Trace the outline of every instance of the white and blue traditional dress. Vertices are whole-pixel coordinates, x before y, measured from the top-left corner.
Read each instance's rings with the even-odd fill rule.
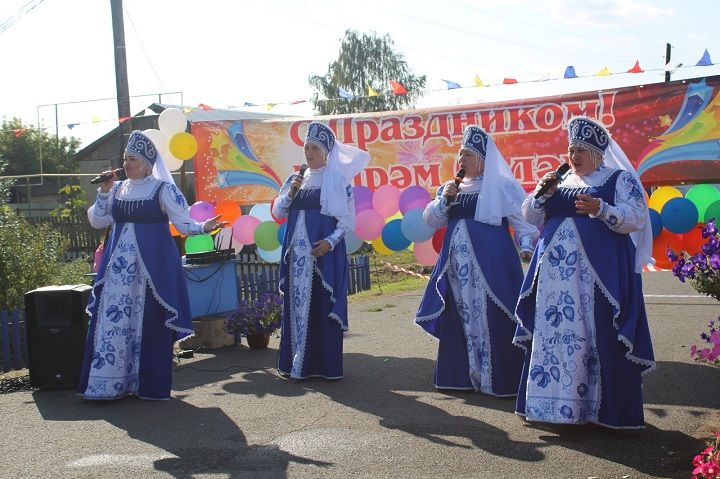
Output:
[[[315,377],[338,379],[343,378],[343,333],[348,330],[347,303],[347,256],[344,236],[354,229],[355,219],[354,201],[350,181],[368,162],[369,156],[366,152],[335,141],[334,133],[325,125],[313,122],[309,126],[305,142],[319,144],[327,154],[327,164],[321,168],[308,170],[303,177],[301,187],[292,199],[289,195],[293,174],[287,179],[273,205],[273,215],[277,218],[288,218],[282,249],[280,269],[280,290],[284,297],[277,368],[281,375],[296,379]],[[330,244],[332,250],[318,258],[310,254],[315,242],[324,239]]]
[[[114,183],[109,193],[98,192],[96,201],[88,210],[89,223],[96,228],[112,227],[97,274],[87,309],[90,316],[85,352],[78,392],[88,399],[115,399],[131,394],[144,399],[168,399],[170,395],[172,367],[172,348],[175,341],[193,334],[188,294],[178,251],[169,229],[169,219],[182,234],[201,234],[204,223],[196,223],[189,215],[186,200],[175,185],[152,142],[142,133],[136,131],[131,134],[125,155],[136,155],[154,166],[154,174],[166,177],[168,182],[151,175],[137,180],[129,179]]]
[[[428,225],[436,228],[447,227],[441,251],[418,310],[415,323],[439,340],[434,382],[437,389],[473,390],[496,396],[513,396],[517,393],[523,358],[522,352],[511,344],[515,328],[514,309],[523,276],[520,258],[508,226],[514,227],[516,240],[522,251],[532,252],[534,240],[538,237],[538,229],[527,223],[521,215],[521,204],[525,194],[492,140],[480,127],[472,125],[465,130],[463,146],[485,159],[484,173],[477,178],[464,178],[459,186],[459,193],[451,204],[447,205],[443,193],[447,183],[438,190],[436,198],[424,210],[424,219]]]
[[[569,144],[588,149],[605,158],[598,168],[584,177],[570,173],[552,196],[535,199],[531,193],[523,203],[523,214],[530,223],[544,226],[524,282],[516,310],[519,321],[514,342],[526,350],[524,368],[516,405],[516,413],[531,421],[570,424],[594,423],[613,428],[636,428],[644,426],[642,390],[642,376],[654,368],[654,358],[644,303],[640,271],[643,265],[650,262],[651,241],[650,222],[640,180],[621,149],[601,126],[589,118],[575,117],[568,124]],[[601,199],[599,212],[595,217],[576,213],[575,200],[579,192]]]

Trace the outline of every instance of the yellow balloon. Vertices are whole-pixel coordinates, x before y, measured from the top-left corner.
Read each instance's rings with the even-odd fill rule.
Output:
[[[169,141],[169,149],[173,156],[180,160],[187,160],[192,158],[196,154],[198,146],[195,138],[192,134],[185,132],[180,132],[172,136]]]
[[[649,208],[653,209],[659,213],[661,212],[664,205],[666,203],[671,199],[681,197],[684,195],[677,189],[673,187],[667,186],[662,186],[653,192],[650,197],[648,204]]]
[[[389,255],[393,254],[393,251],[388,248],[387,247],[382,240],[382,236],[377,237],[379,238],[374,239],[371,243],[374,249],[378,254],[383,255]]]

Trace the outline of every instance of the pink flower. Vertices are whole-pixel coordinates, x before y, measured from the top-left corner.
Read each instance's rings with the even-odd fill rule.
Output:
[[[720,343],[720,330],[714,330],[710,335],[710,341],[715,345],[719,345]]]
[[[710,349],[708,348],[704,348],[698,352],[698,354],[699,358],[703,360],[707,360],[710,352]]]
[[[701,468],[702,474],[709,478],[716,478],[720,470],[720,466],[716,461],[711,461],[699,466]]]
[[[693,466],[697,467],[703,464],[704,464],[705,460],[704,459],[703,454],[698,454],[693,458],[692,463]]]
[[[692,345],[690,349],[690,353],[691,357],[695,357],[697,353],[697,345]]]

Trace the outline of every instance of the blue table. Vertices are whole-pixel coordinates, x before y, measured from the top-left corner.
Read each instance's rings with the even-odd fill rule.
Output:
[[[190,300],[191,314],[193,318],[227,312],[236,309],[238,305],[238,289],[235,263],[227,261],[203,265],[183,265],[183,268]]]

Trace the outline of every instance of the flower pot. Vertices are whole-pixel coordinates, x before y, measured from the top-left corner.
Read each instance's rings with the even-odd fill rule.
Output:
[[[262,333],[260,334],[252,334],[247,336],[247,341],[249,346],[251,350],[255,350],[264,349],[268,347],[270,339],[270,333]]]

